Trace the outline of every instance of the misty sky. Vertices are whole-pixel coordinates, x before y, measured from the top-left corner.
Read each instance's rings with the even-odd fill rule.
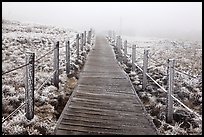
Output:
[[[87,30],[92,27],[97,31],[115,30],[123,35],[148,36],[171,37],[177,37],[201,39],[202,33],[202,2],[134,2],[57,2],[2,2],[2,18],[7,19],[16,20],[24,22],[33,22],[42,24],[55,25],[59,26],[73,29],[81,31],[86,29]]]

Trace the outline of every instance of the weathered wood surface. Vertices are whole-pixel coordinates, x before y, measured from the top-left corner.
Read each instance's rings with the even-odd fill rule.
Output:
[[[133,88],[127,76],[124,72],[119,66],[115,59],[113,50],[104,37],[98,36],[96,39],[96,43],[94,49],[90,52],[83,70],[80,74],[80,77],[77,86],[70,97],[56,125],[55,134],[59,135],[74,134],[74,135],[79,134],[123,134],[144,135],[148,135],[157,134],[155,127],[148,117],[143,105],[140,100]]]

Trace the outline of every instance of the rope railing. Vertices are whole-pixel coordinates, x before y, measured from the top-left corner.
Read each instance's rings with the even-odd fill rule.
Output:
[[[57,47],[54,48],[50,50],[46,53],[37,59],[35,60],[35,68],[39,68],[37,67],[41,66],[40,62],[38,62],[39,64],[36,63],[36,62],[40,60],[46,56],[50,53],[52,53],[56,48]]]
[[[150,61],[153,63],[159,63],[156,65],[162,66],[162,65],[166,67],[167,67],[167,65],[163,63],[159,62],[151,56],[149,55],[148,54],[148,58],[152,59]],[[175,68],[174,69],[175,71],[181,74],[183,74],[195,79],[196,79],[198,78],[187,73],[182,71]],[[144,54],[138,51],[135,51],[141,55],[142,55]],[[136,45],[136,48],[149,48],[147,47],[137,47]],[[131,46],[127,46],[127,47],[132,48]],[[129,42],[129,44],[130,44],[130,43]]]
[[[39,87],[35,92],[36,92],[36,93],[40,91],[40,90],[46,83],[51,77],[52,75],[53,77],[53,74],[58,70],[54,70],[51,74]]]
[[[157,66],[159,63],[159,66],[163,66],[168,67],[166,64],[159,62],[151,56],[149,55],[148,54],[148,58],[152,60],[149,61],[152,61],[154,63],[158,63]]]
[[[75,39],[70,42],[68,41],[65,46],[59,47],[59,41],[56,43],[55,48],[54,48],[50,50],[40,57],[35,60],[34,61],[35,54],[30,52],[28,56],[26,56],[26,62],[29,62],[25,64],[10,70],[2,73],[2,75],[27,66],[30,65],[31,65],[31,67],[27,67],[26,70],[27,73],[26,74],[27,81],[26,85],[28,86],[32,86],[33,87],[29,87],[26,91],[26,95],[27,94],[25,99],[26,101],[24,102],[17,108],[12,112],[5,118],[3,118],[2,123],[3,123],[14,115],[18,112],[21,110],[22,107],[26,105],[26,118],[30,120],[33,118],[34,114],[33,112],[31,114],[31,109],[30,112],[28,109],[33,107],[33,111],[34,111],[34,103],[32,107],[32,105],[33,99],[34,101],[34,96],[32,96],[32,92],[34,95],[34,84],[31,82],[34,82],[34,70],[35,66],[39,67],[41,65],[37,65],[36,62],[42,59],[46,56],[54,51],[54,70],[40,86],[35,91],[35,92],[39,92],[44,86],[49,79],[53,76],[53,80],[54,86],[58,87],[59,80],[59,69],[61,69],[63,67],[59,68],[60,61],[59,63],[59,48],[63,48],[66,47],[66,59],[65,63],[66,69],[66,73],[69,74],[68,69],[70,69],[71,68],[66,66],[69,65],[70,65],[70,45],[74,43],[77,39],[76,37]],[[90,37],[86,39],[90,42],[92,37],[90,36]],[[83,42],[84,46],[86,45],[85,41],[87,40],[83,39],[81,39],[85,42]],[[76,49],[74,53],[75,55],[77,50],[77,49]],[[79,46],[76,46],[76,48],[79,48]],[[92,35],[91,32],[89,35]],[[57,76],[58,78],[56,78]],[[33,88],[33,92],[32,90]],[[79,40],[79,37],[78,38]],[[27,103],[29,104],[26,104]]]
[[[71,45],[75,42],[76,38],[70,42],[70,46]],[[60,46],[59,48],[64,48],[64,46]]]
[[[181,71],[175,68],[174,69],[175,71],[181,74],[188,76],[192,78],[196,79],[198,78],[191,75]]]
[[[22,65],[18,67],[12,69],[2,73],[2,75],[5,75],[6,74],[14,71],[22,68],[28,65],[29,63]],[[40,60],[50,53],[56,49],[57,48],[54,48],[52,49],[37,59],[34,61],[36,62]],[[70,44],[70,45],[74,43],[73,42],[77,39],[75,38]],[[64,49],[64,46],[58,48],[62,48],[63,47]]]
[[[9,73],[22,68],[30,64],[28,63],[26,64],[25,64],[15,68],[2,73],[2,75]],[[55,48],[49,51],[45,54],[34,61],[36,62],[43,58],[51,52],[54,51]]]
[[[50,50],[46,53],[34,61],[36,62],[40,60],[50,53],[53,52],[56,48],[56,47]]]
[[[171,95],[173,99],[183,106],[185,108],[190,112],[194,114],[202,121],[202,117],[187,106],[174,96],[172,95]],[[165,92],[167,93],[168,91],[163,87],[155,80],[147,73],[145,74],[160,88]],[[142,68],[140,67],[135,63],[136,67],[142,72],[143,72]]]
[[[27,100],[24,102],[17,108],[5,118],[2,120],[2,124],[3,123],[12,116],[18,112],[18,110],[19,110],[25,105],[28,100]],[[54,72],[42,83],[36,91],[36,92],[40,92],[39,91],[51,77],[52,75],[53,77],[53,75],[56,71],[55,69]],[[41,59],[47,55],[48,54],[55,49],[57,48],[55,48],[49,51],[38,59],[36,61],[40,60]],[[28,62],[27,64],[29,64]]]
[[[191,75],[182,71],[175,68],[173,68],[175,71],[181,74],[188,76],[192,78],[197,79],[197,77]],[[156,65],[168,67],[167,65],[159,62],[155,59],[150,56],[147,57],[151,59],[150,61],[152,62],[153,60],[153,63],[159,63]]]
[[[12,116],[18,112],[18,110],[19,110],[25,105],[28,100],[24,102],[17,108],[5,118],[2,120],[2,124],[3,123]]]
[[[138,47],[138,46],[135,48],[141,48],[142,49],[147,48],[151,48],[149,46],[145,47]],[[129,45],[126,46],[129,48],[133,48],[130,46],[128,46],[132,44],[128,43]]]
[[[191,109],[174,96],[171,94],[172,86],[173,73],[174,69],[176,71],[178,71],[178,70],[174,68],[172,64],[173,64],[174,60],[173,59],[169,59],[168,61],[168,65],[158,62],[158,61],[150,56],[148,56],[148,54],[147,50],[143,53],[145,54],[140,53],[142,55],[144,55],[143,65],[143,69],[135,63],[135,59],[132,61],[134,65],[135,66],[142,72],[143,72],[143,84],[142,86],[144,90],[146,86],[146,76],[152,80],[155,84],[165,92],[168,94],[168,100],[167,98],[168,103],[167,108],[168,108],[167,115],[167,122],[171,121],[173,117],[172,109],[171,106],[173,106],[172,102],[169,101],[171,100],[170,97],[171,97],[176,101],[183,107],[188,110],[188,111],[196,116],[202,121],[202,117],[196,112]],[[161,65],[163,65],[168,68],[168,77],[170,84],[169,82],[168,89],[169,87],[168,91],[163,87],[155,80],[145,71],[147,68],[147,58],[149,58],[155,62]],[[186,73],[180,71],[178,72],[182,73],[191,77],[193,77],[192,76]],[[127,54],[126,53],[125,57],[128,58]],[[132,54],[135,54],[136,52],[132,52]],[[132,71],[134,71],[133,67],[132,65]],[[130,47],[129,46],[126,45],[126,47]],[[137,52],[138,54],[139,52],[137,50]],[[118,47],[117,44],[116,47]],[[131,49],[133,50],[135,49]],[[145,64],[146,62],[146,66]],[[131,47],[132,48],[134,47]]]
[[[9,73],[22,68],[30,64],[28,63],[23,65],[22,65],[18,67],[12,69],[2,73],[2,75]]]
[[[15,114],[17,114],[15,113],[19,111],[17,110],[20,110],[25,104],[28,100],[27,100],[23,103],[16,109],[5,118],[2,120],[2,124],[3,123],[8,119]],[[2,75],[13,71],[24,67],[30,64],[31,63],[28,63],[26,64],[16,68],[3,73]],[[38,61],[43,58],[55,49],[55,48],[51,50],[47,52],[47,53],[40,57],[36,60],[35,61],[35,62]]]

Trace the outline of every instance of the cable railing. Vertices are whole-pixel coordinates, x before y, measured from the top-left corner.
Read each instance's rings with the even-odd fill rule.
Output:
[[[47,79],[39,86],[40,87],[36,89],[38,90],[35,91],[37,94],[46,83],[53,75],[57,70],[55,70],[50,74],[52,75],[49,75]]]
[[[144,50],[143,63],[143,68],[139,66],[135,63],[136,59],[134,54],[136,53],[136,46],[134,46],[136,44],[132,44],[134,45],[131,47],[126,45],[124,45],[124,52],[125,50],[128,51],[125,48],[129,47],[135,52],[132,52],[132,71],[135,71],[134,68],[135,65],[143,74],[143,86],[142,84],[143,91],[146,87],[147,79],[146,77],[150,78],[155,84],[165,92],[167,93],[167,113],[167,122],[171,122],[173,118],[173,103],[172,99],[173,99],[179,103],[182,106],[186,109],[191,113],[198,117],[200,121],[201,120],[202,122],[202,116],[201,116],[196,112],[191,109],[174,96],[172,94],[173,88],[173,84],[174,70],[180,73],[188,76],[193,78],[197,78],[186,73],[174,68],[174,60],[172,59],[168,59],[168,65],[158,62],[157,60],[152,57],[148,55],[148,53],[146,49]],[[168,90],[167,90],[163,87],[147,73],[147,65],[148,61],[146,60],[149,58],[158,64],[162,65],[166,67],[167,67],[168,79]],[[119,49],[117,50],[122,50],[121,45],[120,40],[116,40],[116,44],[115,47]],[[123,60],[128,60],[125,58],[128,58],[127,53],[123,55],[125,59]],[[137,51],[141,56],[143,54]],[[116,37],[120,39],[122,38],[118,37]],[[121,62],[120,59],[119,62]],[[126,63],[125,61],[124,63]]]
[[[182,74],[188,76],[192,78],[197,79],[197,77],[191,75],[176,68],[173,69],[180,74]],[[159,63],[157,65],[159,66],[163,66],[168,67],[166,64],[158,62],[157,60],[150,56],[147,57],[151,59],[150,61],[153,61],[155,63]]]
[[[182,74],[188,76],[192,78],[196,79],[198,78],[187,73],[182,71],[175,68],[173,69],[180,74]]]
[[[24,101],[24,103],[23,103],[16,109],[11,113],[8,116],[2,120],[2,123],[4,123],[5,121],[17,113],[23,106],[26,105],[26,103],[28,102],[28,99],[26,101]],[[38,61],[43,58],[47,55],[52,52],[55,48],[44,54],[43,56],[40,57],[41,57],[34,61],[34,62]],[[24,66],[24,67],[30,64],[30,62],[29,63],[27,63],[27,65],[21,65]],[[43,85],[45,82],[44,82],[39,89],[42,88]],[[11,70],[9,72],[12,72]],[[23,67],[20,67],[23,68]],[[14,69],[13,69],[14,72]],[[56,72],[54,71],[54,72]],[[8,72],[8,71],[7,71]],[[47,80],[46,80],[47,81]]]
[[[27,66],[28,65],[30,64],[28,63],[23,65],[22,65],[18,67],[12,69],[2,73],[2,75],[5,75],[6,74],[14,71],[22,68]],[[36,62],[43,58],[50,53],[55,50],[55,48],[49,51],[45,54],[34,61]]]
[[[2,73],[2,75],[5,75],[6,74],[14,71],[22,68],[30,64],[28,63],[23,65],[22,65],[7,71]]]
[[[75,42],[77,38],[75,38],[70,42],[70,46],[71,45]],[[59,48],[64,48],[64,46],[60,46]]]
[[[166,64],[159,62],[151,56],[149,55],[148,54],[148,58],[152,59],[150,61],[153,63],[159,63],[156,65],[160,66],[163,66],[168,67]],[[174,68],[175,72],[177,72],[184,75],[188,76],[192,78],[197,79],[197,77],[191,75],[176,68]],[[140,47],[136,46],[136,48],[149,48],[149,46],[145,47]],[[139,53],[141,55],[142,55],[144,54],[138,51],[136,52]],[[127,46],[129,48],[133,48],[131,46]],[[130,45],[131,45],[131,43],[127,43]]]
[[[172,94],[171,97],[185,108],[190,112],[195,114],[201,121],[202,119],[202,117],[196,112],[191,109],[187,106],[174,96]],[[155,80],[147,73],[145,74],[160,88],[165,92],[168,93],[168,91],[163,87]],[[143,69],[135,63],[135,64],[142,73],[143,71]]]
[[[70,72],[70,52],[70,45],[74,43],[75,41],[79,40],[79,37],[76,37],[74,40],[66,42],[65,46],[63,46],[59,47],[59,40],[56,44],[54,48],[50,50],[40,57],[35,60],[35,53],[28,53],[26,56],[26,64],[20,66],[10,70],[3,73],[1,74],[3,75],[11,72],[15,70],[17,70],[21,68],[26,67],[26,81],[25,85],[26,91],[26,97],[24,102],[17,108],[9,114],[6,118],[2,118],[2,123],[3,123],[10,118],[20,111],[22,107],[26,106],[26,117],[29,121],[30,120],[34,117],[34,75],[34,69],[36,65],[36,62],[46,57],[46,56],[54,51],[54,69],[53,71],[41,85],[35,91],[35,92],[39,92],[44,86],[51,78],[53,75],[53,82],[54,86],[58,88],[59,90],[59,48],[65,47],[66,49],[66,62],[65,60],[66,68],[66,74],[69,74]],[[89,36],[88,38],[87,36],[87,41],[91,42],[91,36]],[[83,45],[80,46],[86,46],[85,39],[83,39]],[[79,52],[79,41],[78,43],[76,42],[77,44],[76,48],[77,47],[78,48],[77,52]],[[89,35],[94,35],[91,33],[89,33]],[[36,66],[39,67],[40,65]],[[78,54],[80,53],[75,53]]]
[[[17,108],[5,118],[2,120],[2,124],[3,123],[8,119],[14,115],[26,104],[28,100],[25,101]],[[56,70],[52,73],[51,74],[39,87],[35,92],[38,93],[45,84],[51,77],[56,71]]]
[[[36,62],[42,59],[49,54],[53,52],[56,48],[56,47],[52,49],[37,59],[34,61]]]
[[[25,101],[17,108],[5,118],[3,118],[2,123],[3,123],[7,120],[14,115],[26,104],[27,100]]]

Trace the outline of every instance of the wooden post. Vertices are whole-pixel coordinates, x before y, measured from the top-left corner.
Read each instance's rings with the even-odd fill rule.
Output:
[[[92,33],[92,29],[90,29],[90,45],[91,43]]]
[[[26,103],[25,110],[26,114],[25,115],[28,120],[29,120],[33,119],[34,115],[34,65],[35,57],[35,53],[33,53],[27,52],[26,57],[26,64],[29,64],[26,67],[26,78],[25,82],[26,80],[25,89],[25,99]]]
[[[144,91],[146,89],[147,81],[147,74],[146,76],[147,71],[148,61],[148,50],[144,50],[144,54],[143,63],[143,83],[142,87]]]
[[[118,45],[117,43],[118,56],[118,61],[121,62],[121,37],[119,35],[117,41]]]
[[[118,49],[121,50],[122,48],[122,39],[120,35],[119,38],[119,42]]]
[[[116,44],[117,47],[118,52],[121,48],[121,37],[119,36],[117,36],[117,46]]]
[[[167,101],[167,106],[166,121],[167,123],[171,123],[173,119],[173,103],[172,96],[171,96],[173,91],[174,81],[174,64],[175,60],[173,59],[168,59],[168,67],[167,71],[168,79],[168,86]]]
[[[58,88],[59,90],[59,41],[57,41],[55,45],[54,56],[54,68],[55,74],[54,72],[53,80],[54,86]]]
[[[88,43],[91,44],[91,29],[88,34]]]
[[[79,34],[77,34],[76,37],[76,44],[77,52],[76,50],[77,58],[78,60],[79,58]]]
[[[116,49],[118,53],[118,60],[121,64],[122,61],[121,56],[122,55],[121,52],[121,40],[120,36],[117,36],[116,47]]]
[[[87,39],[87,43],[90,44],[90,31],[88,31],[88,32],[87,36],[88,34]]]
[[[118,50],[119,40],[119,36],[117,36],[116,41],[116,47],[115,45],[117,52]]]
[[[136,67],[134,63],[135,63],[136,57],[136,45],[133,45],[132,48],[132,71],[135,71],[136,69]]]
[[[125,40],[124,43],[124,55],[127,55],[127,40]]]
[[[124,43],[124,63],[127,64],[127,40],[125,40]]]
[[[81,51],[83,51],[83,47],[84,35],[85,34],[81,33]]]
[[[119,62],[122,63],[122,38],[120,36],[119,41]]]
[[[69,75],[70,71],[70,41],[67,41],[66,44],[66,71],[67,77]]]
[[[86,46],[86,31],[84,31],[84,49]]]

